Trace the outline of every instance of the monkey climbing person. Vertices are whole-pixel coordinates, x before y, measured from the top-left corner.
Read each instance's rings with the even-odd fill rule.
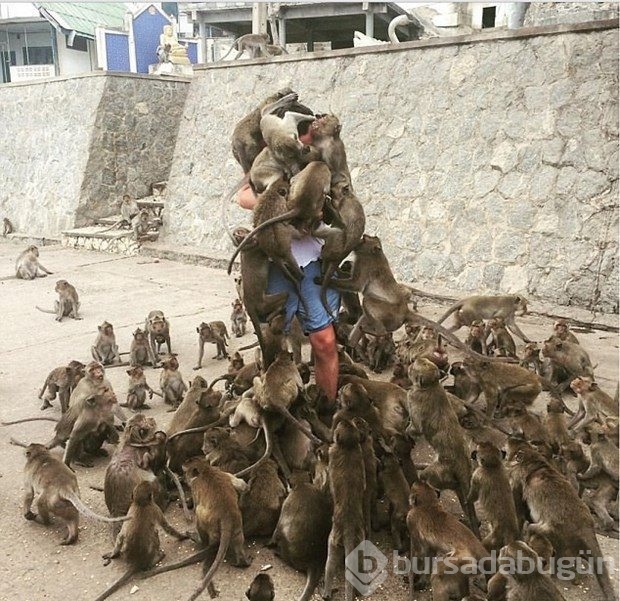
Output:
[[[335,403],[338,378],[338,360],[334,322],[340,306],[340,294],[332,288],[327,290],[327,299],[330,311],[326,310],[321,301],[321,285],[315,283],[316,278],[321,278],[321,264],[319,260],[323,240],[310,235],[305,235],[297,239],[293,239],[291,245],[292,254],[304,275],[299,284],[301,299],[295,287],[276,265],[270,262],[267,293],[289,292],[285,307],[288,328],[292,319],[296,314],[309,340],[313,351],[316,384],[325,394],[330,404]],[[238,191],[237,202],[242,208],[252,210],[257,202],[257,197],[251,188],[248,180]],[[309,145],[312,141],[312,131],[309,127],[307,132],[299,135],[299,141]]]

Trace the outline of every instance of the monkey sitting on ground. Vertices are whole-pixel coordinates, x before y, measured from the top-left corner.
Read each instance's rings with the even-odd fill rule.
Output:
[[[58,394],[61,407],[61,412],[64,413],[68,410],[70,396],[80,380],[85,376],[85,365],[78,361],[73,360],[66,366],[56,368],[48,375],[40,392],[38,398],[43,400],[41,411],[53,406],[51,404]],[[47,388],[47,395],[43,396]]]
[[[145,331],[139,328],[137,328],[133,333],[133,337],[130,348],[130,363],[131,367],[144,366],[151,363],[151,351]]]
[[[537,553],[524,542],[519,540],[512,542],[501,548],[499,555],[499,571],[489,581],[488,585],[489,597],[490,601],[499,601],[503,599],[510,601],[565,601],[565,597],[561,594],[548,573],[541,572],[541,559]],[[521,565],[529,565],[533,569],[513,569]],[[502,569],[504,564],[507,569]],[[524,560],[528,560],[526,564],[524,564]]]
[[[175,410],[181,403],[184,395],[188,388],[183,379],[179,371],[179,364],[177,358],[170,354],[163,362],[163,370],[160,376],[160,386],[164,402],[172,406],[171,410]]]
[[[269,575],[265,573],[259,573],[255,577],[250,586],[245,593],[246,598],[250,601],[274,601],[275,597],[275,589],[273,581]]]
[[[618,417],[619,413],[618,402],[609,395],[603,391],[593,379],[588,377],[578,377],[570,382],[571,389],[577,394],[579,401],[579,406],[577,411],[568,425],[568,429],[584,429],[594,421],[602,422],[606,417]]]
[[[477,353],[484,355],[488,354],[486,340],[487,338],[483,322],[479,320],[475,320],[470,325],[470,329],[467,337],[464,343]]]
[[[139,211],[131,220],[131,225],[135,240],[140,241],[147,237],[152,226],[148,209],[144,208]]]
[[[514,319],[516,314],[525,315],[527,311],[527,300],[521,295],[508,295],[506,296],[473,296],[460,300],[447,310],[437,322],[442,324],[451,314],[455,313],[455,324],[448,329],[453,332],[465,325],[469,325],[475,320],[481,320],[502,317],[509,330],[527,343],[529,339],[523,334],[516,324]]]
[[[103,364],[103,366],[121,362],[113,327],[111,323],[104,321],[98,328],[98,334],[95,343],[91,348],[91,353],[94,360]]]
[[[477,449],[472,454],[472,458],[478,462],[478,467],[473,471],[468,501],[474,505],[477,501],[484,516],[489,523],[491,531],[481,542],[487,550],[498,550],[503,546],[512,542],[519,537],[519,530],[514,499],[506,471],[502,463],[502,452],[490,442],[482,442],[477,445]]]
[[[550,362],[552,373],[551,380],[553,384],[557,384],[559,391],[562,392],[568,388],[572,380],[577,377],[586,376],[594,380],[594,372],[590,358],[588,354],[579,344],[575,344],[568,341],[564,341],[554,335],[544,342],[541,352],[542,356],[548,358]]]
[[[112,560],[122,555],[129,566],[125,574],[121,577],[103,593],[97,597],[96,601],[103,601],[128,582],[135,573],[151,569],[164,558],[165,554],[161,548],[158,531],[158,526],[179,540],[184,540],[189,537],[175,529],[166,519],[161,510],[153,500],[153,491],[150,482],[142,481],[133,488],[131,505],[127,513],[129,521],[125,522],[116,538],[115,545],[112,551],[103,555],[104,565],[108,565]]]
[[[557,337],[564,341],[567,341],[574,344],[579,344],[577,337],[570,331],[570,327],[568,321],[564,319],[558,319],[554,324],[553,329],[553,333],[552,335]]]
[[[26,491],[23,503],[23,514],[26,520],[35,520],[38,516],[31,511],[32,502],[37,494],[37,509],[41,522],[45,525],[50,524],[50,514],[64,520],[67,526],[67,535],[60,544],[67,545],[75,543],[78,537],[79,513],[104,522],[116,522],[123,521],[128,518],[110,518],[97,514],[84,505],[79,495],[79,488],[75,473],[61,461],[50,453],[44,445],[34,443],[27,445],[12,441],[20,446],[24,446],[27,459],[24,470]]]
[[[528,525],[527,532],[542,535],[549,539],[555,551],[556,560],[563,557],[563,561],[579,561],[585,552],[595,561],[597,581],[606,599],[616,599],[613,586],[594,531],[594,521],[587,506],[579,497],[566,478],[553,468],[549,464],[538,452],[531,448],[523,447],[516,451],[510,465],[510,476],[515,495],[524,500],[531,515],[536,517],[536,522]]]
[[[145,403],[147,391],[150,399],[152,399],[154,392],[147,382],[142,367],[136,366],[127,370],[130,380],[128,390],[126,403],[121,403],[121,407],[126,407],[134,411],[147,409],[151,408]]]
[[[199,335],[199,355],[197,364],[194,370],[201,369],[204,352],[204,345],[208,342],[216,345],[217,353],[213,358],[218,360],[228,358],[227,345],[227,340],[229,337],[227,329],[225,325],[222,321],[215,321],[207,323],[203,322],[196,329]]]
[[[514,340],[508,331],[505,325],[504,319],[500,317],[496,317],[489,320],[488,325],[490,331],[491,343],[488,345],[489,355],[492,351],[495,356],[506,356],[516,358],[516,346]]]
[[[17,257],[15,267],[17,279],[32,280],[38,277],[45,277],[52,274],[52,272],[46,269],[39,261],[39,251],[37,246],[31,245]]]
[[[4,219],[3,217],[3,237],[5,237],[8,235],[13,233],[14,229],[13,225],[9,219],[5,217]]]
[[[471,569],[473,560],[479,561],[489,555],[486,549],[469,529],[459,522],[457,518],[443,509],[439,500],[438,492],[425,482],[418,482],[411,485],[410,506],[406,521],[410,536],[410,544],[412,567],[416,561],[421,565],[420,559],[437,557],[437,564],[430,579],[434,601],[448,601],[451,593],[457,593],[460,599],[469,593],[468,574],[472,574]],[[416,574],[412,571],[409,578],[410,597],[414,598],[414,589],[428,587],[428,573]],[[459,567],[458,572],[450,574],[446,573],[445,567]],[[462,568],[465,564],[470,568],[466,573]],[[445,566],[440,558],[449,559]]]
[[[83,319],[77,315],[80,306],[78,294],[74,286],[70,284],[65,280],[58,280],[55,286],[55,290],[60,297],[55,302],[55,310],[49,310],[35,306],[39,311],[56,315],[55,320],[60,322],[65,317],[69,316],[77,320]]]
[[[240,299],[236,299],[232,304],[233,309],[230,318],[232,331],[236,337],[241,337],[245,335],[246,331],[246,326],[248,318],[244,308],[243,303]]]
[[[517,365],[505,363],[490,363],[479,361],[466,357],[463,366],[466,374],[479,388],[484,394],[486,402],[486,411],[487,417],[492,418],[496,409],[501,408],[503,404],[516,403],[521,403],[528,406],[532,404],[542,390],[538,376],[530,371]],[[465,400],[470,403],[475,401],[479,395],[473,389],[472,396]]]

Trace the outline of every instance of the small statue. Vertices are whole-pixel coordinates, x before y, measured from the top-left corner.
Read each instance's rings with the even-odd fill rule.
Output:
[[[175,64],[182,64],[189,65],[190,63],[187,52],[187,48],[181,44],[179,42],[172,25],[165,25],[162,33],[160,36],[160,43],[157,49],[157,56],[160,63],[169,62]]]

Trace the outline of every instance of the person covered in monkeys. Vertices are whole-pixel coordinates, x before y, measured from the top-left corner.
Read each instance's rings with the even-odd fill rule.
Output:
[[[321,265],[319,261],[323,240],[307,235],[292,241],[291,251],[304,275],[300,283],[301,293],[308,308],[307,315],[295,288],[278,267],[271,263],[267,292],[271,294],[286,291],[289,295],[286,305],[287,330],[295,314],[309,338],[314,357],[315,379],[317,385],[325,395],[330,405],[335,404],[339,369],[334,323],[340,307],[340,294],[334,289],[327,289],[327,300],[331,312],[327,312],[321,301],[320,294],[321,285],[315,284],[315,278],[321,278]],[[258,201],[248,182],[244,183],[237,193],[237,203],[244,209],[252,210]],[[299,124],[299,140],[309,146],[312,142],[312,130],[308,127],[309,122]],[[245,178],[250,181],[247,173]]]

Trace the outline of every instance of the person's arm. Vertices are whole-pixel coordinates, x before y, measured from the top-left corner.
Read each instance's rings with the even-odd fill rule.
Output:
[[[248,183],[244,183],[239,190],[237,194],[237,202],[240,207],[244,209],[253,210],[256,204],[257,199],[253,191]]]

